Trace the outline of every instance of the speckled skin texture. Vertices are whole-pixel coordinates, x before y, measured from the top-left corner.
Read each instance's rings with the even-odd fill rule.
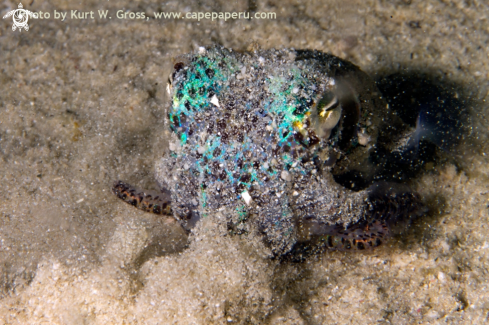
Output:
[[[193,228],[198,220],[218,210],[223,210],[228,219],[228,227],[231,233],[246,233],[253,230],[263,233],[274,255],[282,255],[290,251],[298,241],[309,241],[312,237],[320,236],[328,248],[365,249],[380,245],[397,219],[408,218],[417,214],[418,197],[407,189],[398,190],[396,185],[376,186],[357,192],[346,189],[335,182],[330,170],[337,162],[346,170],[350,161],[368,163],[368,152],[378,143],[382,146],[397,124],[396,130],[403,130],[403,124],[388,113],[378,91],[368,77],[352,64],[331,55],[315,51],[275,50],[238,53],[224,48],[212,47],[179,57],[175,61],[168,88],[172,102],[168,114],[168,122],[173,134],[168,155],[157,163],[156,175],[159,185],[171,193],[171,199],[165,199],[163,203],[150,203],[146,198],[155,198],[145,193],[120,195],[128,189],[115,189],[116,194],[133,204],[157,213],[171,206],[171,212],[187,230]]]

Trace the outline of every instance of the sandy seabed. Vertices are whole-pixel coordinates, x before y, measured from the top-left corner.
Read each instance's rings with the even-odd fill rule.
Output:
[[[240,1],[232,2],[155,1],[69,2],[63,0],[23,3],[31,11],[108,10],[114,15],[120,9],[149,13],[156,11],[257,11],[276,12],[276,20],[254,20],[222,21],[89,19],[85,20],[30,20],[30,31],[11,31],[12,19],[0,21],[0,240],[0,323],[5,324],[368,324],[380,323],[407,324],[480,324],[489,321],[489,235],[488,224],[489,184],[487,159],[489,123],[485,116],[489,68],[489,8],[484,1],[355,0],[313,1]],[[300,263],[282,263],[269,259],[260,239],[226,235],[217,215],[204,219],[189,240],[175,221],[135,210],[114,197],[109,190],[114,180],[122,179],[140,187],[154,188],[154,163],[167,149],[165,114],[168,100],[165,88],[174,56],[214,43],[244,51],[254,42],[262,48],[304,48],[321,50],[348,59],[375,77],[397,72],[426,74],[443,83],[454,85],[459,99],[467,105],[470,113],[467,140],[460,144],[453,162],[429,164],[411,183],[430,208],[430,213],[406,232],[379,249],[364,254],[329,251]],[[0,15],[18,7],[16,2],[2,2]]]

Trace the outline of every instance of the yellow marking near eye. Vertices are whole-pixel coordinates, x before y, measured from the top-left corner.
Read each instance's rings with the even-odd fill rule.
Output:
[[[300,121],[294,121],[293,124],[294,128],[298,129],[299,131],[303,129],[304,127],[303,123]]]
[[[319,115],[324,118],[324,117],[328,118],[329,116],[332,112],[333,111],[328,111],[325,110],[321,111]],[[327,113],[327,117],[326,115]]]

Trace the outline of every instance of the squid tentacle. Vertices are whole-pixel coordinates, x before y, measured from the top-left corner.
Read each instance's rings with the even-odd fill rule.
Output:
[[[172,216],[173,215],[171,207],[171,196],[169,190],[164,190],[160,193],[140,190],[128,184],[121,181],[118,181],[114,183],[112,190],[117,197],[143,211],[155,213],[155,214]]]
[[[405,186],[398,184],[380,183],[373,186],[369,189],[369,196],[367,202],[367,208],[363,217],[356,222],[346,225],[342,224],[328,225],[317,225],[315,231],[319,236],[319,240],[323,246],[330,249],[347,250],[363,250],[375,248],[381,245],[394,234],[403,229],[413,220],[427,212],[427,208],[422,204],[420,196],[416,193],[411,191]]]

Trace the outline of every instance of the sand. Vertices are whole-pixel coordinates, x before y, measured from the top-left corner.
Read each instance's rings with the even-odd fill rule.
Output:
[[[489,7],[482,1],[355,0],[331,1],[249,1],[230,2],[152,1],[73,2],[59,1],[23,3],[26,10],[51,12],[51,19],[29,20],[30,31],[12,31],[11,17],[0,22],[0,181],[3,187],[0,195],[0,323],[17,324],[362,324],[384,323],[405,324],[480,324],[489,321],[489,249],[488,230],[489,170],[486,163],[489,152],[487,120],[484,115],[488,93]],[[376,78],[392,73],[422,74],[450,87],[469,111],[466,137],[452,159],[429,164],[410,183],[422,196],[431,211],[401,236],[372,252],[358,253],[328,251],[297,264],[269,259],[267,249],[258,239],[227,235],[219,214],[203,220],[189,239],[175,221],[135,210],[113,196],[109,189],[115,180],[122,179],[140,187],[154,188],[154,162],[167,151],[165,112],[168,101],[165,86],[175,56],[213,43],[243,51],[251,45],[266,48],[307,48],[329,52],[351,61]],[[195,12],[248,11],[276,12],[276,20],[195,21],[185,20],[124,20],[115,18],[117,10],[139,12],[168,11]],[[59,21],[53,18],[53,11],[95,11],[95,19]],[[4,1],[0,8],[2,16],[18,6],[16,2]],[[114,19],[97,19],[98,9],[109,10]]]

